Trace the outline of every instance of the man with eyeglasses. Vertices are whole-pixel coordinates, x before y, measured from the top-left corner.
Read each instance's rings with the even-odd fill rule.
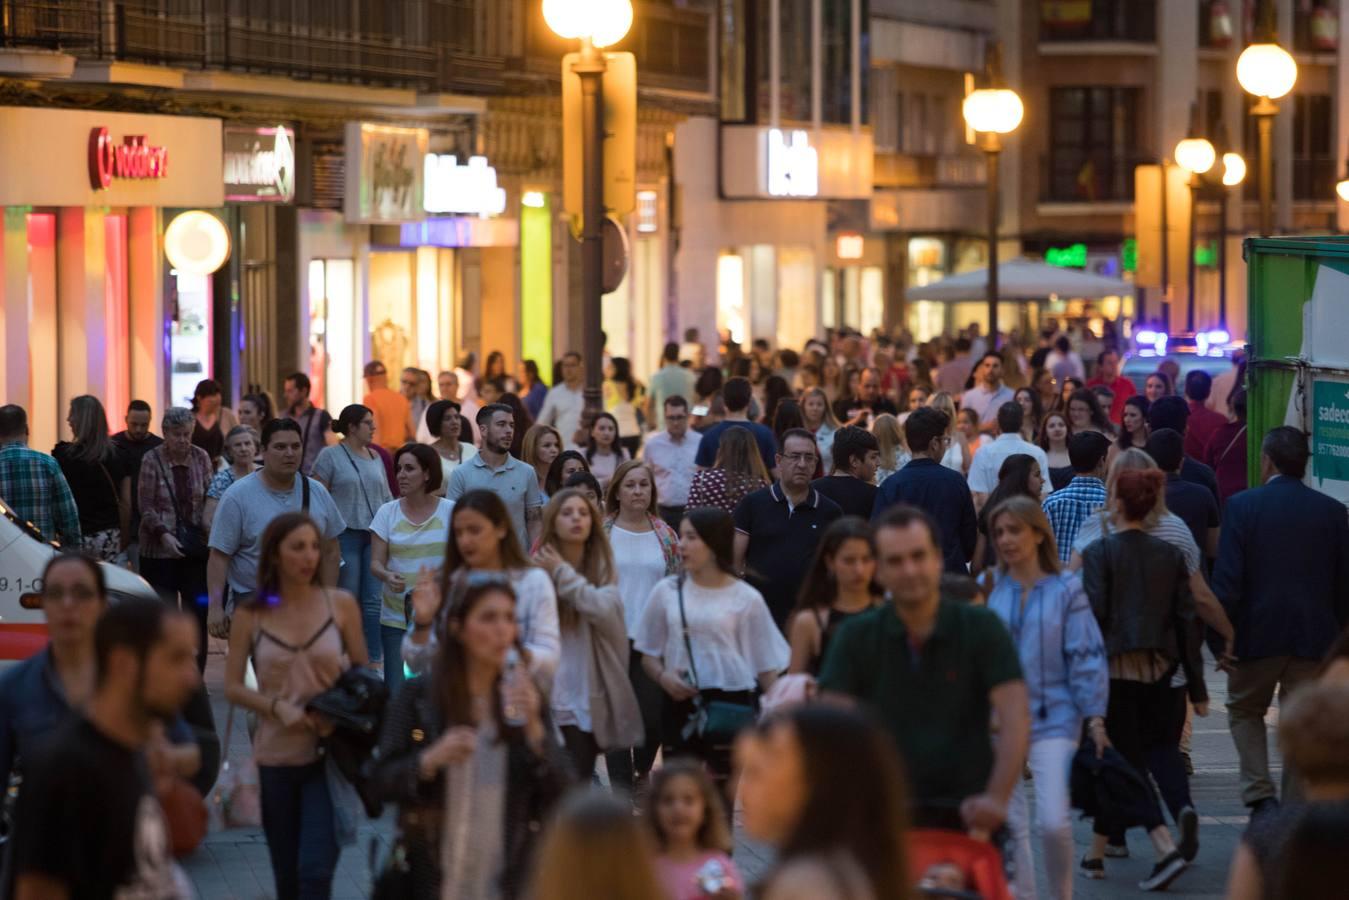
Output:
[[[400,393],[389,388],[387,368],[378,359],[365,364],[364,375],[368,391],[361,402],[374,413],[376,428],[376,443],[392,452],[411,440],[413,433],[410,402]]]
[[[781,477],[775,484],[749,494],[740,501],[734,513],[736,566],[750,584],[761,592],[777,624],[782,628],[795,604],[800,586],[813,559],[818,542],[829,525],[844,514],[840,507],[810,485],[820,459],[814,437],[804,429],[791,429],[784,433],[775,462]]]
[[[968,574],[968,563],[974,551],[977,538],[977,519],[970,487],[961,474],[940,464],[950,442],[947,432],[949,418],[946,413],[931,407],[922,407],[912,412],[904,424],[906,440],[912,453],[912,460],[882,483],[877,493],[872,516],[873,523],[882,519],[888,510],[903,503],[924,511],[937,523],[946,571],[955,574]]]
[[[651,435],[643,446],[642,457],[651,466],[655,477],[658,507],[661,518],[677,531],[686,509],[692,477],[695,470],[695,458],[702,439],[701,435],[690,430],[690,416],[688,400],[683,396],[676,394],[665,399],[662,405],[665,429]]]

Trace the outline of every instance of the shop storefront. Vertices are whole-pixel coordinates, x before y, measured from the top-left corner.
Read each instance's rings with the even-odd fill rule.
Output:
[[[699,223],[697,228],[682,228],[673,268],[674,289],[680,301],[678,328],[698,327],[706,341],[722,331],[741,343],[762,337],[782,347],[799,347],[822,331],[827,317],[838,317],[836,287],[825,287],[833,254],[828,226],[828,199],[870,199],[873,151],[869,131],[854,133],[849,129],[785,130],[748,126],[724,126],[711,119],[690,118],[675,128],[675,179],[680,196],[680,220]]]
[[[433,374],[453,367],[459,353],[467,349],[498,348],[510,353],[520,345],[517,287],[518,220],[506,218],[507,198],[487,158],[427,153],[431,134],[426,130],[353,123],[346,130],[346,197],[342,213],[302,209],[299,214],[299,255],[308,315],[303,325],[315,402],[335,411],[363,396],[362,368],[367,361],[379,359],[392,374],[405,367],[422,368]]]
[[[66,430],[62,424],[70,398],[89,392],[103,399],[115,423],[132,397],[146,399],[160,412],[171,396],[171,349],[174,330],[182,330],[168,285],[174,274],[163,255],[162,236],[174,208],[219,208],[223,203],[221,124],[215,119],[12,107],[0,108],[0,204],[4,209],[4,233],[0,245],[1,336],[0,396],[29,410],[34,447],[50,447]],[[190,301],[189,327],[210,295]],[[209,372],[209,356],[198,360],[203,373]]]

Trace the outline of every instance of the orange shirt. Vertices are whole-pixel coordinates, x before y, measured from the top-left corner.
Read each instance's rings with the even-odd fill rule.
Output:
[[[375,442],[389,451],[393,452],[412,439],[410,419],[411,410],[409,401],[401,394],[388,388],[380,388],[367,393],[363,399],[363,404],[373,412],[376,427]]]

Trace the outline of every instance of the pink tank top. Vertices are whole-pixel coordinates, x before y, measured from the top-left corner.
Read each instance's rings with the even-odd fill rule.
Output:
[[[318,630],[302,645],[293,645],[268,632],[264,626],[265,611],[259,618],[253,641],[253,660],[259,691],[266,696],[277,696],[300,707],[335,684],[347,664],[342,636],[333,616],[331,599],[326,588],[323,595],[329,616]],[[270,717],[260,717],[254,740],[255,764],[271,766],[297,766],[312,763],[318,758],[318,736],[305,723],[290,727]]]

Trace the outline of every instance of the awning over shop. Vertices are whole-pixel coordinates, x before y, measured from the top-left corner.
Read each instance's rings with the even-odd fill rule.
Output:
[[[1000,300],[1009,301],[1057,298],[1070,299],[1096,299],[1134,294],[1135,288],[1131,282],[1101,276],[1073,269],[1053,266],[1031,259],[1015,259],[1000,264],[998,270],[998,292]],[[936,282],[907,289],[904,297],[909,301],[922,300],[941,302],[976,301],[986,299],[987,283],[987,268],[946,277]]]

